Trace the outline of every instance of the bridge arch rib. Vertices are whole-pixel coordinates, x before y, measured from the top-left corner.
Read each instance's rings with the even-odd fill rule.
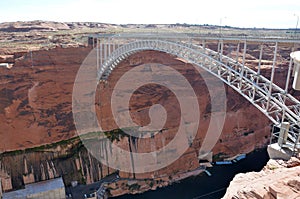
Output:
[[[114,50],[98,70],[97,76],[98,78],[98,83],[101,80],[106,80],[115,67],[124,59],[137,52],[147,50],[152,50],[159,51],[175,55],[205,70],[214,76],[220,79],[236,91],[250,102],[270,119],[274,125],[280,127],[283,122],[288,122],[290,126],[288,135],[289,143],[294,152],[297,150],[299,144],[300,108],[300,102],[291,95],[286,93],[284,90],[266,78],[255,71],[231,58],[223,55],[219,53],[203,47],[195,45],[178,42],[154,39],[149,39],[147,40],[140,40],[125,44]]]

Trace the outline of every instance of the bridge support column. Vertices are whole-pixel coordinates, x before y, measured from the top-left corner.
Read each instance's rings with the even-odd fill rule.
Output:
[[[280,131],[278,140],[278,144],[281,148],[284,144],[286,144],[288,136],[288,133],[290,125],[288,122],[282,122],[280,129]]]
[[[245,60],[246,56],[247,44],[246,39],[244,42],[243,55],[242,68],[240,74],[240,80],[239,87],[241,90],[243,78],[244,74]]]
[[[219,58],[220,62],[222,62],[223,54],[223,48],[224,44],[223,46],[223,40],[221,40],[220,43],[220,60]]]
[[[277,143],[270,144],[267,149],[269,156],[272,159],[281,159],[286,160],[290,159],[293,155],[293,149],[289,146],[287,146],[287,142],[290,125],[289,122],[282,122],[280,126],[280,129]],[[273,132],[273,136],[277,133]]]
[[[99,41],[99,48],[100,52],[99,53],[100,61],[100,65],[102,68],[103,60],[103,46],[101,41]]]
[[[271,82],[269,88],[267,103],[266,108],[267,112],[269,110],[270,102],[270,101],[272,90],[274,80],[275,70],[276,62],[277,54],[278,42],[275,43],[274,55],[272,67],[272,69],[270,81]]]
[[[108,58],[111,53],[111,43],[109,41],[108,46]]]
[[[263,52],[263,46],[264,48],[263,44],[261,44],[260,49],[259,60],[257,74],[260,75],[261,69],[261,64]],[[259,80],[258,82],[259,78],[258,76],[257,79],[256,83],[258,84]]]
[[[104,59],[103,57],[104,63],[107,59],[107,44],[106,43],[102,44],[104,45]]]
[[[239,57],[240,44],[240,40],[237,45],[236,54],[236,58],[235,59],[236,63],[238,63]],[[238,68],[237,64],[235,64],[234,69],[235,70],[239,69]]]
[[[206,45],[205,40],[202,40],[202,45],[203,49],[204,49]]]
[[[100,60],[99,51],[99,42],[97,41],[99,41],[97,38],[96,51],[96,57],[97,71],[98,71],[100,67],[99,64],[99,58]]]

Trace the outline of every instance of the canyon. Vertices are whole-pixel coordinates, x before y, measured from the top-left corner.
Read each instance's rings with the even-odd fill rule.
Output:
[[[8,63],[13,64],[12,68],[0,67],[0,176],[4,191],[20,188],[27,184],[62,176],[66,185],[70,185],[73,180],[83,184],[90,184],[118,171],[101,163],[86,150],[77,134],[73,119],[72,108],[72,91],[77,72],[82,63],[93,48],[86,43],[70,41],[61,35],[62,40],[57,40],[54,45],[44,46],[31,46],[27,48],[11,47],[4,46],[0,51],[0,63]],[[178,129],[180,109],[176,96],[168,89],[162,86],[150,84],[141,87],[135,91],[130,100],[130,113],[134,121],[142,126],[149,123],[149,110],[152,105],[158,103],[164,106],[167,112],[167,121],[162,132],[150,138],[133,140],[127,136],[123,136],[115,123],[111,110],[111,96],[115,85],[123,74],[136,66],[152,63],[170,66],[182,74],[188,81],[195,91],[199,105],[200,117],[200,125],[195,138],[188,149],[181,157],[170,165],[157,171],[138,174],[119,172],[120,178],[136,180],[148,180],[145,190],[168,184],[170,179],[177,178],[178,174],[196,170],[199,166],[198,153],[205,136],[211,118],[210,105],[210,100],[205,82],[193,65],[173,55],[149,50],[136,53],[122,61],[105,82],[100,83],[97,89],[96,108],[101,125],[109,138],[100,140],[104,152],[109,151],[111,142],[129,151],[133,148],[139,153],[151,151],[151,147],[160,148],[164,146],[173,139]],[[266,147],[270,140],[271,130],[271,123],[265,116],[249,102],[229,87],[225,85],[227,99],[226,103],[227,107],[225,123],[222,133],[212,152],[214,161],[227,159],[243,153],[248,153],[256,149]],[[276,84],[284,87],[289,60],[289,54],[292,47],[281,45],[279,49],[275,80]],[[253,68],[257,68],[257,60],[259,52],[256,47],[260,44],[253,43],[247,46],[246,65]],[[24,26],[18,30],[30,34],[48,34],[47,31],[65,31],[70,29],[70,25],[66,26],[59,25],[55,28],[36,27],[33,32]],[[261,72],[265,76],[270,76],[272,63],[268,62],[273,56],[272,46],[265,46],[264,59]],[[136,190],[122,184],[112,185],[111,194],[116,195],[127,193],[136,193]],[[225,54],[235,56],[234,52],[230,49],[237,44],[233,43],[224,47]],[[0,29],[8,34],[17,30],[18,26],[14,27]],[[213,50],[217,50],[217,42],[207,43],[207,47]],[[208,76],[212,82],[216,81],[214,76]],[[239,52],[239,62],[242,58],[242,52]],[[300,96],[298,92],[292,91],[295,96]]]

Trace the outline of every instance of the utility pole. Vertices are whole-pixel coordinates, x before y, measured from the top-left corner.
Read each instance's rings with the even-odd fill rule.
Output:
[[[297,35],[296,36],[297,32],[298,25],[299,19],[299,15],[295,14],[293,15],[297,17],[297,19],[295,31],[295,39]]]

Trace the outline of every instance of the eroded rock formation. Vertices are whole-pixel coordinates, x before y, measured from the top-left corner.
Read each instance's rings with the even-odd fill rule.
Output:
[[[295,199],[300,197],[300,162],[299,158],[292,157],[289,161],[277,160],[270,160],[261,172],[252,172],[244,174],[240,174],[236,175],[228,188],[226,193],[223,199],[269,199],[284,198]]]

